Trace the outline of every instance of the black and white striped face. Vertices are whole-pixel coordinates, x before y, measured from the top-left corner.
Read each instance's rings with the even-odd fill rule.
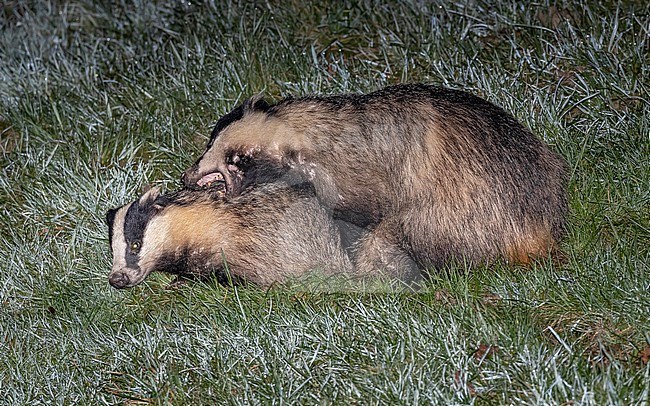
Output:
[[[155,187],[142,196],[139,200],[116,209],[109,210],[106,216],[106,221],[109,227],[109,241],[113,255],[113,262],[112,269],[109,275],[109,283],[116,288],[130,288],[142,282],[151,272],[155,264],[155,251],[161,248],[161,243],[164,239],[163,230],[157,230],[155,219],[161,208],[153,203],[160,192]]]

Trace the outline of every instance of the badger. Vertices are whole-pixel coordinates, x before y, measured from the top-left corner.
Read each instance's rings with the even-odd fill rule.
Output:
[[[218,172],[224,177],[228,196],[236,196],[251,185],[261,185],[279,178],[294,178],[312,183],[321,202],[333,211],[335,218],[369,230],[357,245],[356,266],[361,273],[378,268],[415,268],[435,270],[460,262],[473,265],[499,260],[512,264],[528,265],[536,259],[552,257],[559,251],[558,244],[565,233],[568,208],[566,192],[567,168],[564,159],[504,110],[477,96],[461,91],[420,84],[401,84],[367,94],[348,94],[329,96],[288,97],[272,104],[258,97],[252,98],[218,120],[204,152],[181,178],[187,187],[200,187]]]
[[[160,271],[191,279],[214,277],[222,284],[237,284],[248,283],[262,287],[285,282],[314,270],[326,275],[352,273],[352,264],[341,244],[340,234],[329,213],[317,200],[312,186],[308,184],[289,185],[276,183],[266,184],[231,199],[224,198],[222,189],[216,186],[203,190],[184,190],[162,195],[157,187],[143,194],[138,200],[107,212],[106,219],[109,229],[109,240],[113,256],[113,264],[108,281],[114,288],[130,288],[142,282],[151,272]]]

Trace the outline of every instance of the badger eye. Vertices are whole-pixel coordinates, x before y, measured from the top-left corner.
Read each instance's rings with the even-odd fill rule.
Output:
[[[135,241],[131,243],[130,248],[131,252],[136,253],[140,250],[141,246],[141,242],[139,241]]]

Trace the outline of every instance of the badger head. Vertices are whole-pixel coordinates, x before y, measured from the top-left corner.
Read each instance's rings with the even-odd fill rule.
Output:
[[[154,269],[156,252],[160,247],[160,241],[164,240],[165,230],[156,229],[152,226],[152,222],[163,208],[154,202],[159,195],[159,188],[152,188],[136,201],[116,209],[109,210],[106,215],[106,222],[109,228],[109,241],[113,257],[112,269],[109,275],[109,283],[116,288],[130,288],[142,282]]]

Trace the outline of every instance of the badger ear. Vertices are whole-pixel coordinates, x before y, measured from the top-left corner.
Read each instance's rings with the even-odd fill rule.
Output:
[[[113,227],[113,225],[116,214],[118,210],[119,209],[109,209],[106,214],[105,219],[106,224],[111,230]]]
[[[139,200],[139,205],[142,206],[146,205],[146,204],[154,201],[160,194],[160,188],[158,187],[151,187],[150,189],[143,194]]]
[[[244,102],[244,113],[249,112],[260,111],[265,112],[271,107],[269,103],[266,102],[261,94],[252,97]]]
[[[154,205],[152,207],[155,212],[158,213],[163,210],[165,206],[161,204],[157,203],[154,203]]]

